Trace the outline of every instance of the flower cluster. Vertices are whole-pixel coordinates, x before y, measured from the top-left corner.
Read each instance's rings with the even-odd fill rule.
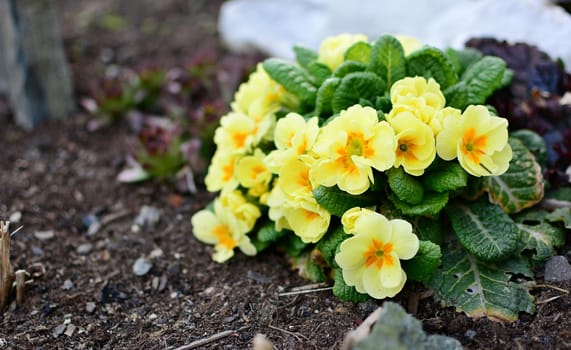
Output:
[[[205,179],[207,190],[220,193],[212,208],[200,211],[192,217],[195,237],[215,246],[213,260],[223,262],[230,258],[236,247],[249,256],[271,243],[300,241],[298,255],[317,250],[326,258],[327,268],[339,271],[345,284],[378,299],[395,296],[404,286],[408,276],[399,261],[413,259],[419,250],[419,238],[405,216],[437,213],[465,182],[455,187],[421,187],[419,197],[408,196],[407,183],[398,188],[400,178],[419,185],[435,168],[454,163],[459,164],[461,177],[499,176],[507,171],[513,153],[508,142],[507,121],[480,104],[454,96],[441,86],[451,81],[437,79],[443,74],[423,75],[406,70],[405,60],[432,59],[422,55],[422,45],[412,38],[386,36],[372,45],[364,35],[342,35],[325,39],[317,53],[298,47],[298,65],[272,60],[258,65],[257,69],[236,93],[231,112],[222,117],[214,138],[217,148]],[[405,209],[420,203],[424,193],[443,199],[438,208],[426,213]],[[397,54],[397,59],[377,62],[385,56],[378,53],[387,47]],[[392,207],[391,214],[379,213],[382,203]],[[447,103],[447,96],[454,97],[454,104]],[[340,227],[342,234],[331,240]],[[333,246],[321,241],[338,242]],[[401,218],[392,218],[400,211]]]

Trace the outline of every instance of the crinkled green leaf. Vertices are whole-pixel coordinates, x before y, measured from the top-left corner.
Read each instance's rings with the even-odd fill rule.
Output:
[[[486,56],[468,67],[462,76],[461,81],[464,81],[468,87],[468,105],[475,104],[473,105],[484,104],[486,100],[495,90],[501,86],[502,80],[506,66],[506,62],[497,57]]]
[[[318,58],[318,54],[314,51],[308,48],[301,46],[294,46],[293,50],[294,50],[295,55],[297,63],[302,67],[307,69],[310,63],[315,62]]]
[[[371,101],[385,90],[385,82],[371,72],[354,72],[345,76],[336,90],[332,102],[333,112],[338,113],[343,110],[358,103],[362,99],[367,99]]]
[[[566,207],[568,208],[558,208],[556,209],[552,212],[546,215],[546,219],[551,222],[556,222],[560,221],[563,222],[565,228],[567,229],[571,229],[571,208]]]
[[[426,189],[428,189],[437,192],[451,191],[459,189],[467,185],[468,175],[458,162],[444,162],[434,169],[429,169],[425,175],[421,177],[422,183]]]
[[[334,267],[338,267],[334,259],[337,249],[337,248],[345,239],[349,237],[344,231],[342,227],[338,227],[328,232],[321,238],[317,244],[317,248],[321,253],[324,259],[328,265]]]
[[[317,88],[312,84],[311,80],[302,68],[282,60],[274,58],[271,58],[264,61],[263,67],[270,77],[285,88],[286,90],[295,95],[305,104],[313,104],[317,93]]]
[[[413,205],[423,202],[424,188],[418,179],[408,174],[400,167],[398,168],[392,168],[387,171],[388,182],[390,187],[393,192],[400,200]]]
[[[366,207],[375,203],[375,197],[370,193],[365,193],[361,195],[352,195],[340,189],[336,186],[329,187],[319,186],[313,190],[313,195],[319,205],[329,211],[332,215],[341,216],[349,209],[356,207]]]
[[[455,69],[458,75],[461,76],[466,69],[472,64],[482,58],[482,54],[478,51],[474,49],[470,48],[459,50],[449,48],[445,51]]]
[[[394,193],[390,192],[387,195],[389,199],[394,205],[399,210],[405,215],[418,215],[435,216],[445,207],[448,201],[448,192],[436,193],[438,192],[425,192],[423,200],[420,204],[414,205],[401,201]]]
[[[474,202],[469,202],[463,203],[457,202],[453,203],[446,207],[446,213],[450,220],[453,229],[463,246],[471,253],[480,259],[486,261],[499,261],[506,258],[516,250],[517,246],[517,240],[519,236],[519,229],[511,218],[498,206],[489,202],[484,198]]]
[[[322,63],[314,61],[315,62],[312,62],[308,65],[307,70],[312,77],[313,77],[315,81],[317,86],[318,86],[322,85],[324,81],[330,77],[332,73],[331,72],[330,68],[326,65]]]
[[[486,263],[479,260],[473,255],[457,246],[442,249],[442,265],[434,273],[426,286],[434,289],[436,298],[440,300],[443,306],[454,306],[458,312],[464,312],[472,318],[486,317],[506,321],[512,321],[517,320],[519,312],[534,313],[535,309],[533,298],[528,289],[528,284],[515,282],[510,279],[515,275],[522,275],[528,278],[532,278],[533,274],[526,259],[520,256],[514,256],[507,260],[497,263]]]
[[[283,237],[280,242],[285,249],[287,254],[292,257],[299,257],[304,251],[307,248],[308,244],[303,242],[300,237],[292,233]]]
[[[300,255],[295,257],[290,257],[290,263],[295,271],[296,269],[299,275],[303,278],[312,282],[322,282],[326,280],[326,277],[321,266],[313,262],[311,258],[311,254],[307,253],[304,253]]]
[[[467,107],[468,95],[468,88],[465,83],[461,81],[449,87],[443,91],[445,98],[447,106],[452,107],[463,110]]]
[[[458,340],[448,337],[440,335],[433,335],[427,336],[422,328],[422,323],[406,312],[399,304],[392,302],[384,302],[382,308],[382,310],[371,332],[367,337],[355,344],[352,350],[406,350],[411,349],[434,350],[462,350],[461,344]]]
[[[434,78],[439,83],[441,90],[444,90],[458,82],[458,76],[449,58],[439,49],[432,47],[424,47],[412,53],[406,58],[407,62],[407,68],[408,76],[422,76],[426,78]]]
[[[561,246],[565,243],[564,229],[553,225],[548,221],[547,212],[542,210],[535,210],[531,209],[523,212],[514,218],[520,231],[520,237],[519,241],[520,245],[519,251],[528,250],[534,250],[533,260],[542,261],[548,259],[556,253],[554,248]]]
[[[392,104],[390,98],[391,97],[384,95],[386,96],[380,96],[376,97],[375,102],[375,109],[384,113],[389,113],[392,108]],[[383,119],[381,120],[387,120],[385,119],[383,114]]]
[[[528,150],[532,152],[535,157],[537,161],[541,166],[545,166],[547,162],[547,149],[545,141],[543,137],[531,130],[527,129],[522,129],[510,133],[510,137],[519,139],[525,146]]]
[[[493,176],[485,177],[482,182],[484,190],[489,192],[490,201],[498,204],[508,213],[517,213],[536,204],[543,198],[544,192],[544,182],[541,168],[533,155],[518,138],[510,138],[509,143],[512,149],[513,155],[508,171],[500,176]]]
[[[430,241],[423,241],[425,240],[419,242],[419,250],[413,259],[401,261],[403,268],[407,274],[408,279],[425,283],[430,279],[432,274],[436,269],[440,263],[442,254],[441,251],[440,246]]]
[[[285,230],[277,231],[275,228],[275,223],[273,222],[269,222],[261,227],[257,233],[256,237],[261,241],[264,242],[273,242],[284,236],[286,232]]]
[[[341,82],[341,79],[337,78],[330,78],[325,80],[318,90],[316,104],[316,114],[321,117],[326,116],[330,116],[332,113],[333,115],[332,102],[335,91]]]
[[[413,232],[417,235],[420,240],[430,241],[437,244],[441,244],[443,237],[443,230],[441,220],[437,217],[433,219],[422,216],[416,216],[411,218],[406,218],[413,226]]]
[[[371,45],[368,43],[360,41],[352,45],[345,53],[345,61],[351,60],[352,61],[356,61],[364,64],[368,64],[370,59],[371,53]]]
[[[509,85],[513,79],[514,75],[514,71],[512,69],[506,68],[503,74],[499,87],[501,88],[509,86]]]
[[[356,291],[354,287],[346,285],[346,284],[343,278],[341,269],[334,269],[334,283],[332,293],[337,297],[343,300],[357,303],[366,301],[370,298],[367,294],[363,294]]]
[[[406,75],[406,64],[404,52],[402,45],[395,37],[388,35],[383,35],[373,45],[371,50],[370,59],[368,70],[377,74],[386,84],[387,89],[390,89],[393,83],[405,77]]]
[[[342,78],[351,73],[358,72],[362,72],[366,70],[367,66],[366,64],[360,62],[354,61],[345,61],[340,65],[336,68],[332,75],[335,77]]]

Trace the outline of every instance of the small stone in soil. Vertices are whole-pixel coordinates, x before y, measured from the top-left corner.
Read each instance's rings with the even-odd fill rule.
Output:
[[[544,279],[547,281],[566,281],[571,280],[571,265],[568,261],[564,256],[554,256],[548,260],[545,266],[545,270]]]
[[[100,220],[99,219],[96,215],[92,214],[88,214],[82,218],[83,225],[87,228],[87,235],[90,236],[94,235],[100,230],[101,226]]]
[[[38,246],[32,245],[31,249],[33,254],[37,256],[42,256],[44,255],[44,251],[39,247]]]
[[[88,313],[92,313],[94,312],[96,308],[96,304],[93,302],[87,302],[86,305],[86,310]]]
[[[53,230],[46,230],[44,231],[38,231],[34,232],[34,236],[38,239],[42,241],[45,241],[51,239],[55,236],[55,234]]]
[[[93,245],[90,243],[84,243],[80,245],[79,245],[76,250],[79,255],[85,255],[89,254],[92,250],[93,249]]]
[[[67,326],[65,324],[61,324],[57,326],[56,326],[52,334],[54,338],[56,338],[60,336],[66,330]]]
[[[149,272],[152,267],[152,262],[147,258],[143,256],[139,258],[138,258],[135,262],[132,269],[134,274],[138,276],[143,276]]]
[[[75,331],[76,330],[76,326],[70,323],[70,324],[67,325],[67,328],[65,332],[64,333],[66,336],[71,337]]]
[[[153,249],[149,255],[149,257],[150,259],[159,258],[163,256],[164,254],[162,249],[160,248],[155,248],[157,249]]]
[[[138,215],[135,219],[132,227],[132,231],[137,233],[140,229],[145,228],[153,229],[160,219],[160,215],[159,211],[155,207],[149,206],[144,205],[141,209]]]
[[[69,290],[73,288],[74,286],[73,282],[71,280],[67,279],[64,282],[64,283],[62,287],[65,290]]]
[[[9,221],[12,223],[19,223],[22,217],[22,213],[19,211],[17,211],[13,213],[9,216]]]
[[[477,335],[477,332],[471,329],[469,329],[465,332],[464,336],[471,340]]]

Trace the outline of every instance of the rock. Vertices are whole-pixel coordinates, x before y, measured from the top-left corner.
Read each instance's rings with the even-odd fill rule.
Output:
[[[86,305],[86,311],[89,313],[93,313],[95,311],[96,307],[96,303],[94,302],[87,302]]]
[[[160,214],[158,210],[154,207],[145,205],[141,209],[138,215],[135,219],[132,228],[132,232],[137,232],[143,228],[153,229],[156,225],[160,219]]]
[[[53,337],[56,338],[63,334],[67,327],[65,324],[61,324],[57,326],[56,326],[52,333]]]
[[[9,216],[9,220],[12,223],[19,223],[22,217],[22,213],[19,211],[17,211],[13,213]]]
[[[461,48],[468,38],[485,36],[534,44],[554,58],[561,57],[567,67],[571,67],[571,45],[561,45],[571,34],[571,16],[561,8],[547,1],[495,0],[459,0],[452,3],[447,0],[435,0],[427,2],[422,0],[366,0],[360,1],[358,6],[343,0],[235,0],[225,2],[221,8],[218,27],[223,39],[232,50],[244,52],[256,48],[273,56],[293,59],[292,45],[301,45],[316,49],[325,37],[345,32],[366,34],[372,40],[385,33],[410,35],[425,43],[442,48],[450,46]]]
[[[160,248],[154,248],[149,255],[149,258],[152,259],[159,258],[163,256],[164,254],[163,250]]]
[[[89,254],[92,250],[93,249],[93,245],[90,243],[84,243],[80,245],[79,245],[76,250],[79,255],[85,255]]]
[[[68,324],[66,329],[64,333],[66,336],[71,337],[75,331],[77,327],[71,323],[69,324]]]
[[[73,282],[71,280],[67,279],[64,282],[63,286],[61,287],[65,290],[71,290],[74,286]]]
[[[567,281],[571,280],[571,265],[567,259],[563,256],[554,256],[548,260],[545,266],[544,280],[549,281]]]
[[[147,258],[143,256],[136,260],[132,268],[134,274],[138,276],[143,276],[149,272],[153,265],[151,261]]]
[[[52,230],[46,230],[44,231],[38,231],[34,232],[34,236],[38,239],[42,241],[46,241],[53,238],[55,235],[54,231]]]
[[[82,218],[83,225],[87,228],[87,234],[88,236],[92,236],[96,234],[100,229],[102,225],[99,219],[96,215],[90,214],[88,214]]]

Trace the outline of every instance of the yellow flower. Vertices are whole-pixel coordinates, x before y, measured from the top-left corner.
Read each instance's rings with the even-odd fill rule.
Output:
[[[277,149],[273,151],[267,156],[265,161],[268,167],[272,172],[277,173],[283,165],[290,160],[295,159],[304,154],[312,148],[319,132],[318,119],[314,117],[306,121],[301,115],[294,113],[290,113],[278,121],[274,131],[274,142]]]
[[[457,157],[461,166],[470,174],[474,176],[495,176],[500,175],[507,171],[512,155],[512,150],[508,143],[508,124],[507,119],[491,115],[485,106],[469,106],[461,116],[452,116],[445,119],[443,129],[439,134],[436,140],[437,153],[443,160],[451,160]]]
[[[363,34],[358,34],[354,35],[348,34],[340,34],[340,35],[329,37],[322,41],[318,54],[318,61],[325,64],[333,71],[343,62],[345,53],[348,48],[357,42],[362,41],[367,42],[368,40],[367,36]]]
[[[358,292],[368,294],[374,298],[379,299],[395,296],[403,287],[406,281],[406,274],[400,264],[400,260],[408,260],[415,256],[419,248],[419,241],[417,237],[412,231],[412,226],[407,222],[401,219],[389,220],[380,213],[373,213],[369,215],[361,215],[354,223],[355,235],[347,239],[341,243],[339,252],[335,258],[336,262],[341,267],[345,283],[350,286],[354,286]]]
[[[355,207],[348,210],[343,214],[342,219],[342,223],[345,233],[350,234],[356,234],[355,226],[355,222],[362,216],[367,215],[373,215],[376,211],[365,208]]]
[[[370,107],[363,107],[359,105],[355,105],[343,111],[338,116],[322,128],[313,150],[319,158],[310,171],[311,182],[329,187],[337,184],[339,188],[351,194],[360,194],[366,191],[374,180],[373,178],[372,167],[382,172],[394,165],[396,145],[396,141],[393,129],[385,121],[379,122],[376,110]]]
[[[434,117],[430,126],[434,132],[435,137],[437,137],[444,127],[444,122],[448,117],[455,118],[459,118],[463,112],[461,110],[451,107],[445,107],[436,113]]]
[[[396,152],[395,167],[403,166],[404,171],[415,176],[419,176],[423,174],[425,169],[430,165],[435,158],[436,152],[434,135],[431,128],[416,118],[411,112],[404,111],[395,116],[391,119],[390,124],[396,132],[397,145]]]
[[[233,111],[241,113],[246,115],[258,122],[265,118],[269,114],[273,114],[279,109],[281,105],[286,105],[290,108],[296,108],[298,102],[296,98],[285,90],[283,87],[272,80],[263,68],[263,64],[259,63],[255,72],[250,75],[248,81],[240,85],[240,86],[234,97],[234,100],[231,105]]]
[[[220,125],[215,132],[214,141],[220,150],[231,153],[239,153],[243,154],[247,152],[254,142],[256,138],[258,130],[256,123],[245,115],[240,113],[232,112],[221,118]]]
[[[291,229],[289,224],[285,215],[287,200],[285,193],[284,193],[279,185],[275,185],[272,189],[267,198],[267,204],[269,208],[268,213],[268,218],[275,223],[275,227],[276,231],[280,231],[284,229]]]
[[[422,47],[422,43],[417,39],[413,37],[404,35],[395,35],[395,38],[400,42],[403,47],[405,55],[406,56]]]
[[[257,148],[253,155],[245,156],[238,161],[236,174],[241,186],[249,189],[254,188],[264,192],[272,177],[272,173],[268,169],[264,161],[265,155],[261,150]]]
[[[284,209],[285,216],[289,225],[296,235],[305,243],[315,243],[319,241],[326,232],[329,226],[331,216],[329,212],[318,204],[313,198],[309,198],[287,203]]]
[[[247,201],[240,191],[234,190],[235,191],[222,192],[219,197],[218,200],[221,206],[230,211],[235,221],[235,227],[237,231],[247,233],[253,229],[257,220],[261,215],[260,209],[255,205]]]
[[[256,255],[256,249],[250,241],[243,228],[230,210],[222,205],[220,201],[216,200],[214,204],[214,212],[207,210],[202,210],[193,215],[191,219],[194,234],[197,239],[207,244],[211,244],[215,245],[214,249],[215,251],[212,257],[214,261],[221,263],[226,261],[234,255],[234,248],[238,247],[245,255]]]
[[[225,152],[219,148],[214,155],[205,178],[205,183],[209,192],[216,192],[222,190],[234,190],[238,185],[238,180],[235,174],[236,163],[243,155]]]
[[[308,158],[304,161],[301,159],[293,159],[286,162],[279,172],[278,185],[287,196],[288,198],[295,199],[303,198],[304,199],[313,198],[312,190],[313,190],[310,180],[310,166],[315,161],[311,158]]]
[[[424,77],[407,77],[394,83],[390,91],[390,95],[393,108],[387,116],[388,122],[396,115],[406,111],[410,112],[417,118],[427,125],[431,125],[432,119],[437,112],[445,106],[445,99],[439,85],[435,80],[431,78],[427,81]]]

